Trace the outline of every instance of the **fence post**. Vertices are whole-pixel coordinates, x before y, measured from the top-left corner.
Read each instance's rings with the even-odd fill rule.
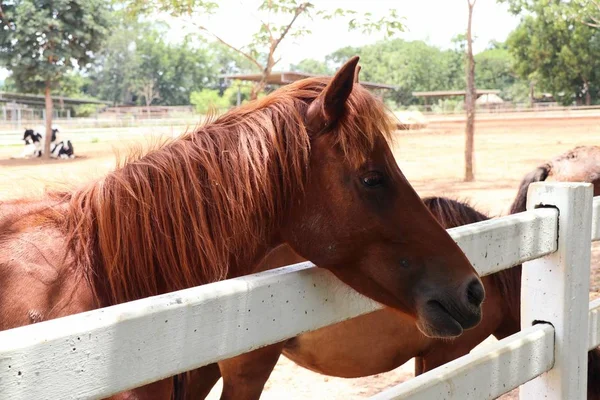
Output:
[[[521,302],[521,327],[525,328],[539,321],[551,323],[555,330],[555,363],[551,370],[521,386],[520,393],[520,400],[542,399],[547,400],[585,400],[587,395],[587,348],[589,289],[589,277],[591,250],[592,186],[588,183],[532,183],[528,188],[527,210],[542,207],[554,207],[558,209],[558,227],[557,252],[523,264]]]

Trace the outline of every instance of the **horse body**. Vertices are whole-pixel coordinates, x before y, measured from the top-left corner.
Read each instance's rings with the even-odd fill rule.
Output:
[[[412,318],[423,333],[437,337],[454,337],[479,323],[485,291],[478,277],[465,255],[427,209],[400,171],[387,144],[393,125],[383,105],[354,81],[359,58],[353,58],[332,78],[311,78],[288,85],[259,101],[232,110],[183,137],[168,142],[151,151],[133,156],[111,173],[71,192],[51,194],[39,201],[22,200],[0,203],[0,328],[5,329],[243,275],[271,249],[285,243],[304,258],[314,260],[361,293]],[[167,379],[116,395],[113,399],[166,399],[173,395],[173,379]],[[234,387],[225,389],[224,398],[242,398]]]
[[[481,278],[486,292],[486,300],[483,304],[483,319],[477,327],[467,330],[460,336],[451,340],[428,337],[420,331],[411,317],[386,307],[380,310],[296,336],[285,341],[250,352],[218,363],[218,367],[212,366],[186,373],[182,385],[188,385],[186,398],[190,400],[205,397],[222,375],[224,392],[236,388],[237,400],[257,400],[280,355],[284,355],[297,364],[315,372],[335,377],[354,378],[387,372],[416,357],[415,368],[418,375],[466,354],[492,334],[501,339],[518,332],[520,328],[520,265],[492,275]],[[467,204],[439,197],[433,197],[422,200],[445,229],[490,219]],[[295,263],[307,261],[284,244],[270,252],[257,266],[254,272],[259,272]]]
[[[483,320],[477,327],[466,331],[459,337],[450,341],[427,337],[418,329],[411,318],[386,308],[294,337],[286,341],[220,362],[218,366],[206,367],[202,370],[187,372],[190,390],[187,399],[204,398],[222,375],[224,387],[238,387],[238,392],[245,394],[238,399],[257,400],[281,353],[299,365],[315,372],[331,376],[350,378],[362,377],[390,371],[415,357],[415,375],[428,371],[464,355],[492,334],[499,340],[520,331],[520,297],[521,265],[482,278],[486,293],[486,300],[483,305]],[[600,146],[578,146],[541,165],[526,175],[520,184],[517,195],[510,209],[511,214],[525,211],[527,190],[530,183],[543,180],[591,182],[594,186],[594,196],[600,195]],[[466,204],[447,199],[432,197],[423,201],[445,229],[489,219]],[[287,246],[281,246],[267,255],[256,268],[257,272],[306,261]],[[600,400],[600,350],[594,349],[588,353],[588,400]]]
[[[8,329],[17,326],[25,325],[89,310],[93,308],[93,299],[89,289],[76,273],[67,273],[69,262],[64,233],[60,227],[67,210],[65,205],[57,206],[53,200],[21,201],[0,202],[0,282],[2,282],[2,295],[0,299],[0,330]]]

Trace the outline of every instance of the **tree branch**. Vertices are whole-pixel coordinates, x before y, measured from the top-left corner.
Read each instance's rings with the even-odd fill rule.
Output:
[[[308,2],[300,4],[295,10],[293,18],[286,26],[279,37],[280,38],[275,39],[271,39],[271,42],[267,61],[267,65],[264,69],[263,73],[266,75],[270,74],[271,70],[280,60],[275,61],[273,57],[275,52],[279,45],[283,40],[289,32],[291,28],[301,14],[306,11],[311,4]]]
[[[220,37],[205,27],[201,25],[199,25],[192,21],[190,21],[194,26],[203,31],[214,37],[217,41],[229,48],[242,55],[261,70],[265,69],[256,59],[249,54],[238,48],[230,44]]]
[[[582,19],[580,22],[590,27],[596,28],[600,28],[600,18],[596,18],[591,16],[588,17],[592,22],[587,21]]]
[[[264,21],[253,12],[247,9],[247,12],[256,20],[262,24],[267,30],[271,39],[273,39],[272,32],[270,28],[270,22],[266,22]],[[240,6],[246,8],[244,3],[240,0],[239,2]]]
[[[275,50],[281,42],[289,32],[292,26],[300,15],[307,10],[307,9],[311,4],[307,2],[298,6],[296,9],[293,17],[289,24],[287,25],[281,34],[279,38],[275,40],[276,41],[272,43],[272,52],[276,51]]]

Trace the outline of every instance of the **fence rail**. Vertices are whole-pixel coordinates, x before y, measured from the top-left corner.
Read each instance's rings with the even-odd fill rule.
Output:
[[[202,286],[0,332],[0,398],[95,398],[104,397],[185,371],[218,361],[322,327],[379,309],[380,305],[360,295],[325,271],[308,262]],[[563,344],[553,320],[543,324],[525,324],[522,332],[452,362],[378,395],[375,399],[401,398],[420,399],[430,398],[467,399],[494,398],[555,367],[556,358],[564,354],[552,350]],[[483,276],[523,263],[543,257],[547,259],[562,254],[560,232],[565,229],[565,212],[559,207],[544,207],[517,214],[447,230]],[[531,185],[549,189],[549,199],[557,193],[570,193],[584,188],[594,216],[584,244],[589,254],[590,239],[599,239],[600,196],[591,201],[591,185],[544,183]],[[584,296],[590,327],[582,330],[586,348],[600,343],[600,302],[591,303],[588,310],[587,289],[578,298]],[[572,211],[586,206],[579,197]],[[544,206],[553,205],[545,200]]]
[[[554,328],[547,324],[538,324],[482,349],[443,365],[429,373],[418,376],[405,383],[371,397],[371,400],[393,400],[400,399],[423,400],[454,399],[493,399],[551,369],[554,362]]]

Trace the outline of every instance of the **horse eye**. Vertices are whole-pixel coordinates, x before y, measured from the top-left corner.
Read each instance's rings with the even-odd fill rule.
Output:
[[[364,185],[368,187],[373,187],[380,186],[383,182],[383,175],[378,172],[370,172],[365,175],[361,178],[363,185]]]

